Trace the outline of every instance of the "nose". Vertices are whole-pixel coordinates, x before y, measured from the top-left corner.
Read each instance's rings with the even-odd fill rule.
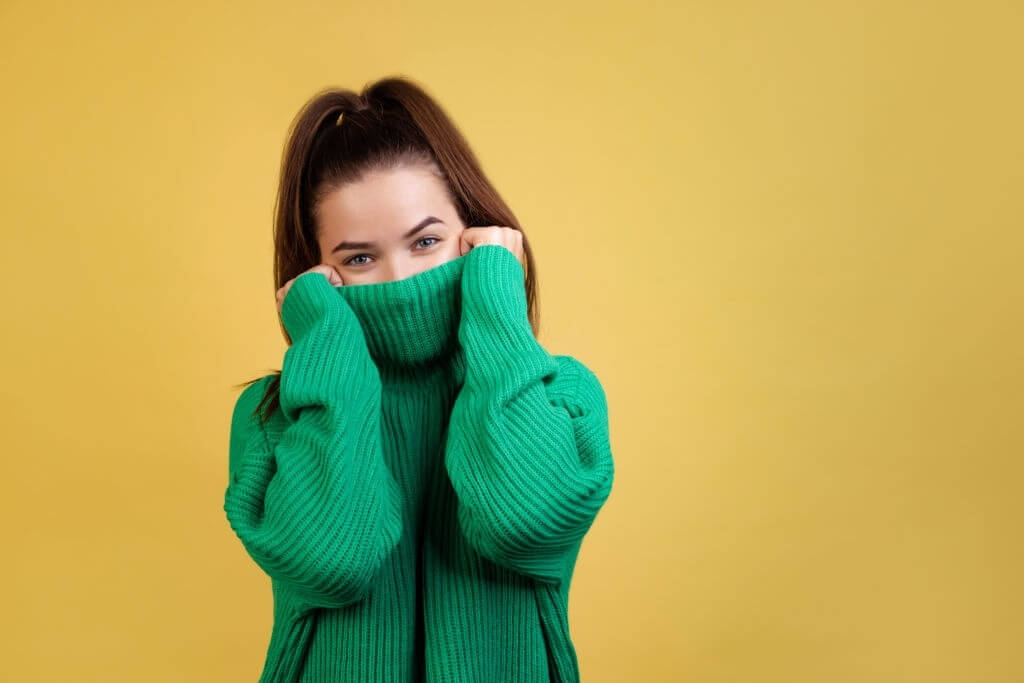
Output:
[[[398,280],[403,279],[412,274],[410,265],[399,263],[397,264],[393,264],[389,270],[388,275],[389,280]]]

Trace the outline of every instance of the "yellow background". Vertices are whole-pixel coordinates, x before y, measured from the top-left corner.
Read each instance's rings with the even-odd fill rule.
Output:
[[[271,208],[286,125],[311,92],[328,85],[356,88],[383,75],[404,74],[423,84],[450,113],[521,220],[538,256],[543,342],[552,352],[574,354],[596,370],[608,394],[617,481],[582,549],[571,595],[571,624],[584,681],[1007,683],[1024,680],[1021,524],[1024,346],[1022,252],[1022,11],[1018,2],[565,2],[49,3],[0,3],[0,56],[5,302],[2,489],[3,679],[14,681],[256,681],[269,637],[271,592],[222,515],[232,385],[279,367],[284,347],[275,316],[271,275]]]

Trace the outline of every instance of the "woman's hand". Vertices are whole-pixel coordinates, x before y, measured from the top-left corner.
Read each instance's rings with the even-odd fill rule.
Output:
[[[316,272],[320,273],[327,278],[331,285],[336,286],[344,285],[343,279],[333,266],[326,264],[319,264],[305,271],[295,277],[289,280],[280,288],[276,291],[276,302],[278,314],[280,315],[283,302],[293,282],[299,277],[309,272]]]
[[[460,241],[460,255],[466,255],[473,247],[485,244],[499,245],[504,246],[514,254],[522,266],[525,273],[526,268],[523,244],[523,234],[514,228],[501,226],[466,227],[461,234]]]

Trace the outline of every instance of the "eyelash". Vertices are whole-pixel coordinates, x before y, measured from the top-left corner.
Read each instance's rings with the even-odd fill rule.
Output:
[[[356,254],[351,257],[343,262],[343,265],[365,265],[361,263],[359,264],[351,264],[351,260],[352,261],[357,258],[362,256],[366,256],[368,254]],[[441,238],[434,237],[424,237],[417,240],[417,244],[425,240],[434,240],[439,242]]]

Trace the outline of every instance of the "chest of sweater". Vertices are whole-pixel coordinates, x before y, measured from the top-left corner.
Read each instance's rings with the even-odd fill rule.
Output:
[[[231,480],[224,505],[229,519],[255,560],[272,576],[276,616],[261,681],[443,681],[447,683],[579,681],[575,653],[568,630],[567,594],[580,542],[609,491],[612,473],[604,396],[593,374],[572,357],[550,355],[533,337],[526,315],[521,268],[509,251],[490,245],[406,280],[332,289],[323,277],[298,277],[282,312],[294,341],[283,362],[281,396],[288,417],[274,413],[263,434],[248,418],[265,382],[240,397],[233,421]]]
[[[369,680],[474,682],[488,680],[538,683],[562,679],[554,676],[560,658],[575,675],[575,657],[567,630],[564,597],[556,587],[541,584],[481,556],[466,539],[458,519],[457,496],[445,471],[444,460],[451,410],[460,389],[458,371],[447,370],[398,378],[382,373],[379,442],[384,460],[402,493],[403,530],[401,539],[382,565],[366,598],[345,608],[315,610],[298,619],[290,615],[288,586],[275,585],[275,594],[283,606],[274,630],[285,634],[290,623],[297,632],[274,638],[285,650],[303,656],[294,680],[312,682]],[[278,411],[267,424],[269,447],[274,449],[288,423]]]

